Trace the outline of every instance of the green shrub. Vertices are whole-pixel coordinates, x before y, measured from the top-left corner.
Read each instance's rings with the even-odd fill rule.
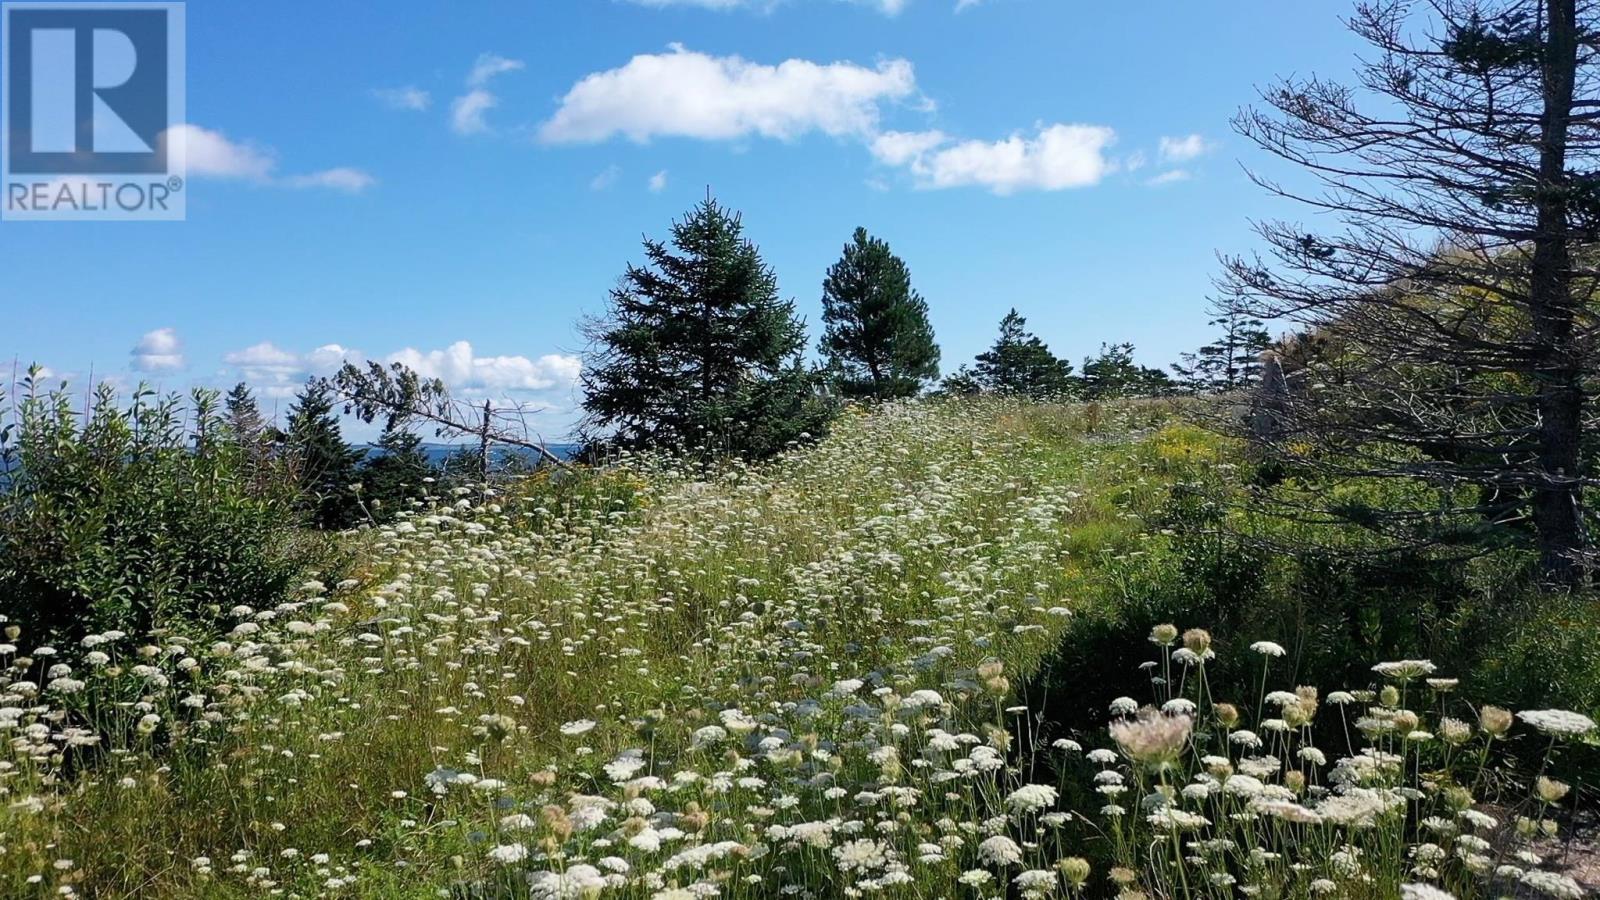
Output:
[[[261,452],[258,442],[233,440],[218,411],[215,392],[195,391],[189,403],[140,387],[124,409],[109,386],[98,387],[83,410],[65,388],[43,392],[31,375],[0,421],[0,590],[10,622],[23,628],[32,644],[47,640],[73,646],[86,635],[116,630],[134,636],[166,631],[206,637],[234,605],[271,606],[304,574],[309,564],[329,558],[330,540],[301,529],[284,463]]]
[[[1081,614],[1030,692],[1048,697],[1046,716],[1055,730],[1072,731],[1103,725],[1105,704],[1117,696],[1145,697],[1149,689],[1137,638],[1159,622],[1208,623],[1221,635],[1250,634],[1285,646],[1284,671],[1296,683],[1361,685],[1370,679],[1369,659],[1428,658],[1460,675],[1464,690],[1486,702],[1512,707],[1554,705],[1600,715],[1600,607],[1593,592],[1552,592],[1540,589],[1529,553],[1507,545],[1462,556],[1456,547],[1397,550],[1358,525],[1294,516],[1303,486],[1290,478],[1266,489],[1248,465],[1225,477],[1191,467],[1176,470],[1184,479],[1167,485],[1165,502],[1144,517],[1163,535],[1138,554],[1126,554],[1109,567],[1098,597]],[[1217,691],[1240,697],[1252,693],[1255,672],[1235,669],[1230,661],[1248,656],[1219,643],[1219,659],[1208,672]],[[1169,428],[1146,442],[1158,470],[1189,459],[1205,462],[1179,429]],[[1354,507],[1397,485],[1349,479],[1333,486],[1338,496]],[[1584,747],[1570,763],[1587,780],[1600,776],[1600,754]],[[1249,490],[1270,490],[1279,507],[1241,502]],[[1427,507],[1427,498],[1414,485],[1403,485],[1412,507]]]

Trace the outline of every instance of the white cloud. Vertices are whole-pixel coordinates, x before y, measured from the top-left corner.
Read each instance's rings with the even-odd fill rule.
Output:
[[[453,100],[451,106],[451,128],[458,134],[467,135],[484,133],[490,130],[484,114],[499,105],[498,97],[486,87],[498,75],[523,69],[525,64],[519,60],[511,59],[490,53],[482,53],[478,58],[466,79],[468,91]]]
[[[1196,133],[1181,137],[1161,137],[1159,143],[1159,158],[1164,163],[1179,163],[1191,160],[1207,152],[1211,147],[1201,134]]]
[[[451,127],[456,133],[464,135],[482,133],[489,130],[484,116],[487,111],[498,105],[498,99],[487,90],[475,89],[457,98],[452,102],[451,119]]]
[[[888,132],[878,135],[872,142],[870,146],[873,155],[880,161],[891,166],[903,166],[912,162],[934,148],[949,141],[949,137],[940,131],[928,131],[924,132]]]
[[[282,349],[268,341],[224,355],[224,362],[239,371],[247,382],[265,387],[294,386],[313,375],[323,376],[332,375],[345,361],[359,361],[365,358],[361,352],[335,344],[323,345],[303,354],[298,354]]]
[[[145,333],[131,350],[132,361],[131,365],[134,370],[144,372],[163,372],[183,369],[185,364],[181,342],[173,328],[165,327]]]
[[[409,347],[386,356],[385,362],[398,362],[426,377],[440,379],[453,389],[470,392],[481,391],[542,391],[560,387],[571,387],[582,369],[578,357],[561,354],[546,354],[533,361],[525,356],[507,356],[477,357],[469,341],[457,341],[445,349],[425,352]]]
[[[293,188],[326,188],[349,193],[360,193],[376,184],[376,178],[365,172],[354,168],[341,167],[303,175],[289,176],[281,180],[282,185]]]
[[[235,178],[263,181],[270,177],[277,165],[277,161],[272,151],[249,142],[234,142],[220,132],[207,129],[191,124],[174,126],[165,136],[170,148],[181,164],[186,164],[189,174],[221,178]]]
[[[1104,153],[1115,140],[1115,130],[1104,126],[1077,124],[1044,125],[1031,137],[1019,133],[998,141],[969,140],[954,142],[940,132],[890,133],[878,137],[871,146],[876,158],[889,165],[908,168],[919,187],[938,189],[978,185],[1002,196],[1024,190],[1058,190],[1095,185],[1116,166]]]
[[[649,190],[653,193],[660,193],[666,188],[668,179],[668,174],[667,170],[661,170],[653,175],[649,180],[648,185]]]
[[[967,9],[980,5],[985,0],[957,0],[955,8],[955,12],[959,13]]]
[[[218,131],[191,124],[182,124],[171,129],[162,136],[177,163],[184,166],[191,177],[239,180],[293,188],[327,188],[355,194],[376,184],[376,179],[358,168],[342,167],[303,174],[279,176],[277,155],[273,150],[250,141],[235,141]]]
[[[413,86],[374,90],[373,95],[381,102],[392,109],[414,111],[425,111],[431,106],[432,98],[429,92]]]
[[[453,391],[465,394],[545,391],[570,388],[576,381],[582,366],[577,356],[550,353],[534,359],[519,355],[478,357],[469,341],[458,341],[443,350],[424,351],[408,347],[376,359],[384,364],[399,362],[428,378],[440,378]],[[274,396],[283,396],[309,377],[333,375],[346,361],[360,363],[373,357],[332,342],[302,354],[285,350],[267,341],[224,355],[224,362],[246,380]]]
[[[301,357],[277,347],[270,342],[262,342],[245,349],[224,355],[224,362],[241,370],[252,381],[275,380],[281,376],[288,377],[303,371]]]
[[[519,60],[511,59],[490,53],[482,53],[479,57],[469,75],[467,81],[468,87],[481,87],[485,85],[494,77],[500,74],[524,69],[524,63]]]
[[[550,143],[600,142],[620,134],[638,143],[666,135],[722,141],[755,135],[788,141],[815,130],[833,136],[866,136],[876,131],[880,103],[912,97],[916,88],[913,66],[904,59],[886,60],[872,69],[846,62],[823,64],[794,58],[773,66],[754,63],[737,56],[714,57],[674,44],[667,53],[637,55],[620,68],[589,74],[566,93],[557,112],[540,127],[540,139]]]
[[[590,186],[591,190],[600,191],[607,190],[615,184],[622,174],[622,170],[617,165],[611,165],[591,179]]]
[[[1160,186],[1185,181],[1191,177],[1191,173],[1184,169],[1173,169],[1161,173],[1146,180],[1145,184],[1149,186]]]

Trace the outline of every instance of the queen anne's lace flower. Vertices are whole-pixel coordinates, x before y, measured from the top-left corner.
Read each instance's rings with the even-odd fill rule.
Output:
[[[1517,718],[1547,735],[1555,737],[1573,737],[1583,735],[1595,729],[1596,723],[1587,716],[1572,711],[1556,709],[1527,710],[1516,713]]]

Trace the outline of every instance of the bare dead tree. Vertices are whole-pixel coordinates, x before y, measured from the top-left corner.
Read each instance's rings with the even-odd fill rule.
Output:
[[[536,451],[543,459],[563,468],[571,468],[529,429],[527,417],[537,411],[522,405],[497,407],[487,399],[481,405],[453,399],[440,379],[425,379],[399,362],[387,366],[371,360],[363,367],[347,362],[330,382],[345,405],[345,412],[370,423],[381,417],[389,429],[417,420],[433,425],[438,436],[450,438],[470,436],[476,439],[479,480],[486,483],[490,475],[492,445],[499,444]]]
[[[1248,299],[1255,316],[1299,323],[1308,350],[1289,373],[1292,388],[1277,395],[1270,450],[1296,465],[1336,476],[1417,479],[1439,489],[1439,508],[1363,511],[1368,524],[1407,541],[1453,540],[1472,530],[1527,536],[1537,548],[1545,576],[1568,585],[1580,579],[1588,551],[1583,490],[1593,485],[1581,443],[1594,384],[1596,230],[1599,226],[1600,68],[1595,65],[1600,15],[1593,0],[1373,0],[1359,4],[1347,25],[1373,48],[1353,87],[1317,78],[1287,79],[1262,92],[1262,106],[1241,111],[1233,123],[1240,134],[1313,176],[1288,184],[1251,172],[1255,183],[1339,223],[1321,234],[1284,221],[1256,225],[1268,248],[1263,255],[1225,258],[1224,286]]]

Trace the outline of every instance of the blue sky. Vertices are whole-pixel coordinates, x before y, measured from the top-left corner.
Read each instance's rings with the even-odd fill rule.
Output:
[[[1249,219],[1298,214],[1247,183],[1241,164],[1286,173],[1229,131],[1228,118],[1277,74],[1349,75],[1357,48],[1339,22],[1345,0],[1109,3],[1050,0],[707,0],[494,0],[366,3],[191,1],[188,6],[188,102],[191,182],[185,223],[0,222],[0,359],[41,362],[61,377],[148,381],[170,388],[251,380],[272,400],[342,357],[399,358],[447,379],[463,394],[504,396],[542,407],[546,436],[560,436],[574,417],[580,314],[603,312],[606,294],[646,234],[657,236],[710,188],[735,209],[817,334],[821,276],[857,224],[890,241],[928,301],[948,372],[987,346],[1005,309],[1016,306],[1054,350],[1077,361],[1104,341],[1134,341],[1142,363],[1165,365],[1206,339],[1204,304],[1217,252],[1250,249]]]

